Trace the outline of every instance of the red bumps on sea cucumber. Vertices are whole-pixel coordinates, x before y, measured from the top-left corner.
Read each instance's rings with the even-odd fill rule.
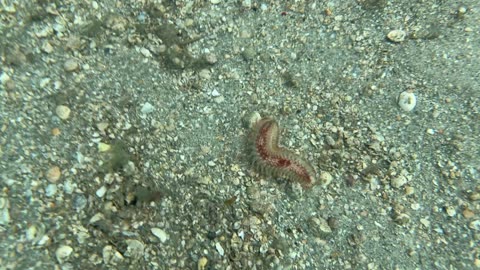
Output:
[[[261,173],[268,176],[273,176],[285,178],[292,181],[297,181],[305,188],[309,188],[316,183],[315,177],[316,173],[314,169],[306,160],[289,150],[279,146],[280,130],[278,123],[272,118],[267,117],[259,120],[254,123],[251,129],[249,145],[250,144],[253,163],[256,169]]]

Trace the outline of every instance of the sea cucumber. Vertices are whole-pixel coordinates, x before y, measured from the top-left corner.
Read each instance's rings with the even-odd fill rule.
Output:
[[[248,143],[251,149],[251,154],[254,166],[256,170],[266,176],[279,177],[298,182],[305,188],[311,188],[316,182],[316,173],[314,169],[306,160],[289,150],[279,146],[280,134],[280,128],[277,122],[273,118],[267,117],[255,122],[252,127]]]

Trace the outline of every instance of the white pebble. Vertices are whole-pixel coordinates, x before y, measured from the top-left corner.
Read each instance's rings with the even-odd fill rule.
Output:
[[[402,186],[408,182],[408,179],[403,175],[399,175],[401,176],[396,177],[391,180],[391,184],[394,188],[398,188]]]
[[[456,211],[455,207],[451,206],[447,206],[446,209],[445,209],[448,216],[453,217],[456,215]]]
[[[58,261],[58,262],[62,264],[64,260],[68,258],[71,254],[73,252],[73,248],[69,246],[65,245],[62,246],[61,246],[56,250],[55,254]]]
[[[406,32],[402,30],[391,30],[387,35],[387,37],[390,41],[398,43],[404,41],[404,40],[406,36]]]
[[[322,186],[326,187],[332,182],[333,178],[331,174],[327,172],[322,172],[320,175],[320,182],[322,185]]]
[[[141,113],[143,114],[147,114],[153,112],[155,109],[155,107],[151,104],[147,102],[144,104],[143,105],[141,109]]]
[[[104,186],[103,186],[96,191],[96,195],[100,198],[102,198],[105,194],[107,190],[108,189]]]
[[[47,186],[45,190],[45,194],[47,197],[51,197],[55,195],[57,191],[57,185],[55,184],[51,184],[47,185]]]
[[[64,69],[69,72],[71,72],[77,70],[79,68],[79,64],[75,59],[69,58],[71,59],[67,59],[64,64]]]
[[[169,239],[169,235],[163,230],[159,228],[152,228],[151,230],[152,234],[153,234],[163,243],[167,240]]]
[[[68,119],[71,111],[69,107],[62,105],[60,105],[56,107],[56,113],[59,118],[63,120],[64,120]]]
[[[218,241],[215,245],[215,247],[217,251],[220,255],[220,256],[224,256],[224,250],[220,243]]]
[[[416,105],[416,97],[413,92],[407,91],[405,91],[401,93],[398,98],[398,104],[404,111],[408,112],[413,110]]]
[[[217,97],[221,95],[220,94],[215,88],[211,93],[211,94],[213,97]]]

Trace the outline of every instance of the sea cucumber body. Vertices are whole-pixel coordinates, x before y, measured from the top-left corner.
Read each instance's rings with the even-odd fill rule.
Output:
[[[306,160],[289,150],[281,147],[278,145],[280,137],[280,129],[278,124],[273,118],[263,118],[256,122],[251,131],[249,145],[250,143],[253,163],[257,171],[267,176],[273,176],[285,178],[289,180],[299,182],[304,188],[308,188],[315,184],[315,171],[311,165]]]

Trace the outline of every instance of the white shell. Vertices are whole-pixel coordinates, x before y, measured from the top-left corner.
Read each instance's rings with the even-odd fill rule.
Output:
[[[401,93],[398,98],[398,104],[404,111],[408,112],[413,110],[416,105],[416,97],[413,92],[405,91]]]

